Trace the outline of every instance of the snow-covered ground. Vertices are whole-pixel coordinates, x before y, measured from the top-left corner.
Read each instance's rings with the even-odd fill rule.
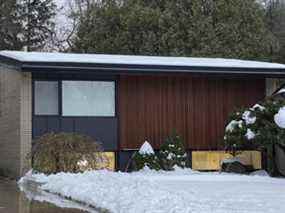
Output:
[[[28,174],[20,180],[19,184],[22,185],[28,180],[32,180],[42,183],[41,189],[51,192],[59,194],[97,207],[106,208],[115,213],[141,212],[160,213],[172,213],[176,212],[183,213],[193,212],[198,213],[269,213],[281,213],[285,212],[285,179],[272,178],[265,176],[253,176],[211,173],[204,173],[194,172],[189,169],[182,170],[177,168],[175,172],[157,172],[148,170],[132,173],[120,173],[105,171],[92,171],[79,174],[73,174],[61,173],[54,175],[47,176],[40,174]]]

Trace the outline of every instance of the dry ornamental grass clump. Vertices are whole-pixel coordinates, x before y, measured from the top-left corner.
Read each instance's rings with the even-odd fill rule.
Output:
[[[33,146],[31,154],[32,162],[33,169],[38,172],[49,174],[61,172],[80,172],[84,171],[89,170],[101,169],[101,165],[108,159],[105,159],[102,152],[103,150],[100,144],[90,137],[73,133],[48,133],[37,139],[33,142]]]

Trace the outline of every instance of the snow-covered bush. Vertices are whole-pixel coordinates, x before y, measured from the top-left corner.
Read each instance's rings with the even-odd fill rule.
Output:
[[[249,108],[238,110],[231,114],[229,121],[225,129],[224,142],[226,150],[230,152],[234,156],[236,156],[240,150],[251,149],[266,149],[269,157],[272,158],[272,146],[275,144],[281,144],[285,145],[285,100],[282,99],[278,100],[274,100],[273,98],[269,98],[264,101]]]
[[[141,147],[139,151],[135,153],[133,160],[133,166],[135,170],[140,170],[144,168],[145,167],[147,167],[151,169],[157,170],[161,169],[159,162],[159,160],[154,151],[151,145],[146,140],[143,145]]]
[[[240,150],[249,149],[254,147],[255,143],[254,143],[256,135],[256,127],[255,129],[256,116],[255,109],[260,110],[257,108],[251,109],[244,109],[236,111],[230,116],[230,121],[227,125],[225,129],[225,133],[224,140],[226,150],[230,152],[233,156],[235,156],[240,153],[239,152]]]
[[[47,174],[62,172],[78,172],[88,170],[96,169],[100,169],[100,166],[104,160],[106,160],[102,154],[102,149],[99,143],[94,140],[90,137],[77,134],[69,133],[60,133],[56,134],[52,133],[48,133],[39,138],[34,141],[31,154],[33,170]]]
[[[186,166],[187,158],[187,154],[186,154],[183,142],[179,135],[175,132],[173,132],[173,134],[167,138],[165,142],[161,145],[159,153],[162,168],[165,170],[173,170],[173,169],[175,165],[180,167],[183,168]]]

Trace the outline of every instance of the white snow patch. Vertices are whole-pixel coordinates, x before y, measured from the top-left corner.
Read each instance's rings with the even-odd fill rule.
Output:
[[[255,171],[249,174],[252,176],[258,176],[269,177],[269,174],[264,170],[259,170]]]
[[[248,140],[251,140],[255,138],[255,134],[252,130],[248,128],[246,133],[245,136]]]
[[[242,125],[243,121],[239,120],[240,121],[233,120],[227,125],[225,130],[227,131],[225,132],[232,132],[237,125],[239,128],[242,128]]]
[[[259,109],[260,111],[264,111],[265,109],[265,107],[260,105],[261,104],[256,104],[251,108],[252,110]]]
[[[285,197],[285,180],[276,178],[218,173],[205,173],[195,172],[190,169],[183,169],[176,167],[174,172],[147,170],[131,173],[124,173],[104,171],[92,171],[75,174],[61,173],[54,175],[46,176],[33,174],[32,178],[38,182],[45,182],[41,188],[48,191],[70,197],[76,200],[88,203],[88,204],[109,209],[111,212],[138,213],[163,213],[167,212],[176,213],[176,212],[183,213],[252,213],[285,212],[285,207],[284,203]],[[32,177],[28,176],[23,179],[31,178]]]
[[[42,176],[34,175],[33,178],[40,182],[46,181],[41,187],[41,189],[64,196],[69,197],[75,200],[97,207],[105,208],[115,213],[123,212],[126,213],[132,213],[155,212],[159,213],[168,212],[178,213],[183,212],[191,212],[190,208],[185,201],[184,196],[177,192],[170,192],[167,190],[159,187],[159,184],[155,183],[149,179],[144,178],[138,174],[136,175],[125,173],[118,173],[107,171],[91,171],[77,174],[65,173],[61,173],[54,175],[46,176],[43,181]],[[140,178],[136,177],[139,175]]]
[[[21,192],[24,192],[25,196],[29,201],[33,201],[46,202],[54,204],[56,206],[61,208],[78,209],[88,212],[93,213],[98,213],[98,211],[94,210],[94,209],[82,204],[74,202],[55,194],[44,191],[39,188],[39,184],[28,178],[28,175],[27,178],[23,178],[21,179],[23,180],[18,182],[19,188]]]
[[[285,107],[283,107],[279,109],[278,113],[274,115],[274,120],[277,125],[281,128],[285,128]]]
[[[173,169],[174,169],[173,171],[155,170],[150,169],[147,167],[145,167],[141,170],[131,173],[132,175],[139,176],[144,176],[142,177],[151,176],[158,176],[156,175],[163,176],[170,176],[183,175],[200,174],[202,174],[198,171],[195,171],[189,168],[182,168],[176,165],[174,165]]]
[[[244,112],[242,116],[242,117],[245,121],[247,125],[250,124],[254,124],[256,120],[256,117],[255,116],[251,116],[251,112],[247,110],[247,111]]]
[[[25,175],[24,177],[20,178],[21,179],[17,182],[20,184],[21,184],[27,181],[27,180],[36,182],[40,184],[47,182],[48,179],[46,175],[42,173],[37,173],[37,174],[32,171],[34,170],[29,170]]]
[[[139,151],[140,154],[143,155],[151,155],[155,154],[155,153],[151,145],[146,141],[145,141],[143,145],[141,147]]]

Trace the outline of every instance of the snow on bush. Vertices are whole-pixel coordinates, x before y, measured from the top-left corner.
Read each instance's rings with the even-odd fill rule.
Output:
[[[283,88],[281,89],[276,93],[278,94],[285,93],[285,89]]]
[[[256,120],[256,118],[254,115],[253,117],[251,111],[246,110],[242,115],[243,120],[244,120],[247,125],[252,124],[254,124]]]
[[[242,128],[242,125],[243,121],[239,120],[240,121],[233,120],[227,125],[225,130],[227,131],[225,132],[232,132],[233,131],[235,127]]]
[[[251,108],[249,109],[253,110],[257,110],[257,109],[261,111],[264,111],[265,109],[265,107],[260,105],[261,104],[256,104]]]
[[[255,134],[251,129],[247,129],[246,135],[245,135],[248,140],[251,140],[255,138]]]
[[[141,147],[139,151],[135,153],[133,160],[133,169],[135,170],[139,170],[145,168],[143,167],[148,167],[148,168],[157,170],[161,169],[159,162],[159,160],[154,151],[151,145],[146,140],[143,145]]]
[[[141,147],[139,151],[140,154],[142,155],[146,154],[144,155],[150,155],[155,154],[155,153],[151,145],[146,141],[145,141],[143,145]]]
[[[285,127],[285,107],[283,107],[279,109],[278,113],[274,115],[274,120],[275,122],[279,127],[284,129]]]
[[[225,133],[224,138],[225,149],[234,156],[237,156],[235,155],[239,154],[239,150],[245,148],[243,147],[246,143],[245,144],[245,140],[248,140],[247,135],[247,126],[245,122],[242,118],[243,112],[241,111],[235,113],[233,118],[226,127],[225,129]]]

